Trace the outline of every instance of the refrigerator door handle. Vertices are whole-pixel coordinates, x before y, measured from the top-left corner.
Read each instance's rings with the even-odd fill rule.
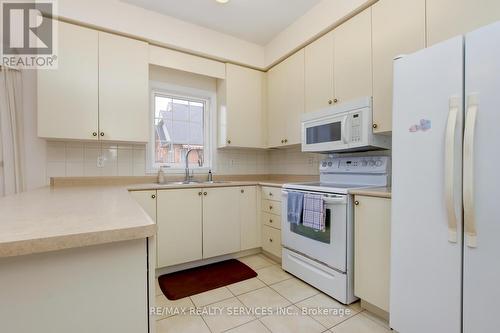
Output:
[[[477,94],[472,94],[468,96],[468,105],[466,117],[466,121],[464,135],[464,143],[463,184],[464,225],[466,242],[467,246],[473,248],[477,247],[477,236],[475,216],[474,180],[474,155],[475,131],[478,108],[478,98]]]
[[[449,242],[456,243],[457,241],[457,199],[455,195],[456,193],[456,175],[458,171],[458,168],[456,164],[457,146],[456,133],[459,116],[459,107],[460,99],[456,95],[450,98],[448,119],[446,129],[445,160],[445,190],[446,206],[448,217],[448,230],[449,228],[448,238]]]

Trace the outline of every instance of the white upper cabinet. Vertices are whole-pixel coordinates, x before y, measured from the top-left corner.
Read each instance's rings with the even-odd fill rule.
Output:
[[[371,26],[371,7],[358,14],[338,27],[333,31],[334,35],[334,79],[335,97],[340,103],[368,96],[372,96],[372,49]]]
[[[392,101],[393,79],[393,59],[399,55],[412,53],[425,47],[425,0],[381,0],[373,5],[372,10],[373,61],[373,121],[375,133],[386,133],[392,131]]]
[[[62,22],[59,22],[59,65],[57,70],[38,70],[38,136],[46,138],[88,140],[102,140],[144,142],[149,141],[148,62],[148,47],[147,43]]]
[[[428,46],[432,45],[458,35],[466,33],[485,25],[500,20],[500,1],[496,0],[427,0],[427,40]]]
[[[37,71],[38,103],[38,136],[44,138],[90,140],[97,140],[98,126],[98,32],[94,30],[80,27],[59,21],[58,28],[59,32],[58,41],[58,70],[41,70]]]
[[[330,32],[312,43],[305,47],[305,112],[316,111],[334,104],[334,45],[333,32]]]
[[[266,74],[263,72],[231,64],[226,64],[226,76],[225,80],[218,80],[217,90],[219,131],[219,147],[231,147],[262,148],[266,147],[267,131],[265,91],[266,88],[265,81]]]
[[[297,144],[301,142],[300,133],[300,124],[301,116],[304,112],[304,107],[305,63],[305,53],[303,48],[297,52],[272,68],[268,74],[268,145],[270,147],[274,147]]]
[[[148,44],[143,42],[107,33],[99,32],[99,125],[101,138],[106,140],[119,141],[147,142],[149,138],[149,128],[148,77]]]
[[[240,238],[240,218],[239,214],[240,194],[240,187],[223,187],[219,188],[203,188],[203,258],[209,258],[230,253],[239,252],[241,247]]]

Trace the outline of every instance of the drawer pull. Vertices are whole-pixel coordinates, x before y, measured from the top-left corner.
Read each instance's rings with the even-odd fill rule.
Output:
[[[271,206],[270,204],[269,209],[272,210],[273,208],[272,204]]]
[[[273,196],[272,192],[269,192],[269,196],[273,197],[271,196]]]
[[[270,221],[268,222],[273,223],[273,220],[271,219],[268,220]]]
[[[272,244],[273,240],[272,237],[271,239],[270,237],[269,240]]]

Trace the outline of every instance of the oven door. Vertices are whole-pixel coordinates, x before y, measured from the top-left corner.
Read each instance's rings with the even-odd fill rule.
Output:
[[[342,115],[337,115],[325,117],[320,117],[316,119],[306,120],[302,121],[302,151],[316,152],[331,151],[347,149],[349,146],[349,137],[348,128],[349,116],[347,113]]]
[[[326,209],[326,227],[325,231],[319,231],[312,228],[306,227],[301,224],[293,224],[288,222],[287,215],[288,210],[287,203],[287,197],[289,190],[284,189],[282,192],[282,240],[283,246],[291,250],[301,253],[314,260],[319,261],[341,272],[346,272],[347,252],[347,218],[348,196],[335,194],[325,194],[324,198]],[[299,191],[298,192],[319,194],[317,192]]]

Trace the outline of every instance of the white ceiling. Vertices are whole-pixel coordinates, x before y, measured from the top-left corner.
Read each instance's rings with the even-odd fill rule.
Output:
[[[121,1],[183,20],[243,39],[261,45],[265,45],[298,18],[322,0],[231,0],[225,4],[220,4],[213,0],[121,0]]]

